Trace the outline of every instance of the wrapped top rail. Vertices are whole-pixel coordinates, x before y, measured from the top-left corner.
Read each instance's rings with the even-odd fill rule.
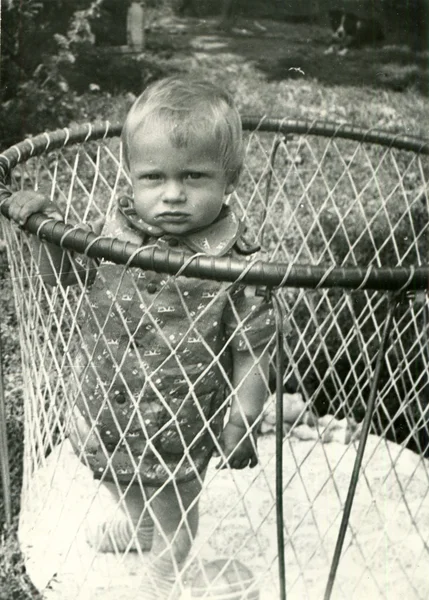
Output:
[[[91,232],[52,219],[48,220],[43,215],[32,215],[27,222],[24,229],[47,241],[72,251],[76,251],[94,258],[102,258],[119,264],[172,274],[231,282],[241,281],[247,284],[274,288],[278,287],[325,288],[340,287],[346,289],[368,289],[398,291],[427,289],[429,278],[429,267],[408,268],[404,267],[389,268],[385,267],[328,267],[309,265],[295,265],[282,263],[256,262],[252,264],[247,261],[223,257],[199,256],[173,250],[146,249],[132,243],[106,237],[100,237]],[[7,203],[1,206],[1,213],[7,216]]]

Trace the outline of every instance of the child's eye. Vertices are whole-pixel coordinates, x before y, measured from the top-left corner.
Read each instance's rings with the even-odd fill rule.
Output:
[[[195,180],[199,179],[203,177],[203,173],[199,172],[188,172],[186,176],[188,179]]]
[[[140,179],[148,181],[158,181],[161,177],[162,176],[158,173],[148,173],[141,175]]]

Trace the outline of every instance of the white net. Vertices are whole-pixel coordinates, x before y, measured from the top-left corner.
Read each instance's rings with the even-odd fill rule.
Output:
[[[20,328],[25,388],[25,453],[20,534],[30,576],[46,598],[129,598],[187,598],[281,598],[278,572],[275,419],[275,337],[273,313],[259,310],[261,299],[250,286],[169,275],[101,261],[95,283],[78,277],[76,285],[52,287],[43,282],[27,235],[3,219]],[[279,136],[259,130],[247,134],[247,159],[240,185],[228,203],[247,224],[246,238],[260,242],[268,262],[324,266],[396,267],[428,264],[428,160],[418,153],[353,140],[305,135]],[[286,316],[284,324],[286,362],[284,376],[283,499],[287,597],[323,598],[371,385],[388,302],[383,291],[310,289],[282,288],[278,294]],[[379,384],[373,420],[334,589],[334,598],[428,598],[426,568],[429,538],[428,471],[429,440],[427,427],[428,385],[427,297],[424,291],[404,295],[396,312]],[[12,189],[37,189],[62,205],[68,222],[84,225],[113,212],[117,198],[130,192],[117,138],[68,146],[17,165],[12,174]],[[231,380],[229,355],[231,348],[252,358],[248,371],[261,369],[258,358],[265,350],[271,361],[270,377],[265,380],[266,407],[259,423],[259,464],[255,469],[217,469],[218,457],[207,462],[212,444],[219,451],[218,433],[238,384]],[[212,333],[222,318],[225,333],[220,341]],[[181,322],[180,333],[172,323],[172,313]],[[77,264],[89,265],[86,255]]]

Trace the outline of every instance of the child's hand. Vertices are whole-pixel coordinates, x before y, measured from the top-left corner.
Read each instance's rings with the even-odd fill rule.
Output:
[[[56,206],[42,195],[34,191],[21,191],[12,194],[7,202],[9,211],[9,217],[22,226],[32,214],[42,212],[49,216],[57,218],[62,218]]]
[[[256,433],[250,430],[243,424],[238,425],[228,422],[222,433],[220,443],[224,457],[218,464],[216,468],[225,468],[229,465],[233,469],[242,469],[248,466],[252,468],[258,463],[258,458],[255,450],[256,444]]]

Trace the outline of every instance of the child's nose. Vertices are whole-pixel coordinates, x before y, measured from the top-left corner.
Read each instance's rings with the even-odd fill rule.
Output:
[[[164,201],[169,202],[183,202],[186,198],[185,190],[183,182],[179,180],[175,179],[166,181],[164,189]]]

